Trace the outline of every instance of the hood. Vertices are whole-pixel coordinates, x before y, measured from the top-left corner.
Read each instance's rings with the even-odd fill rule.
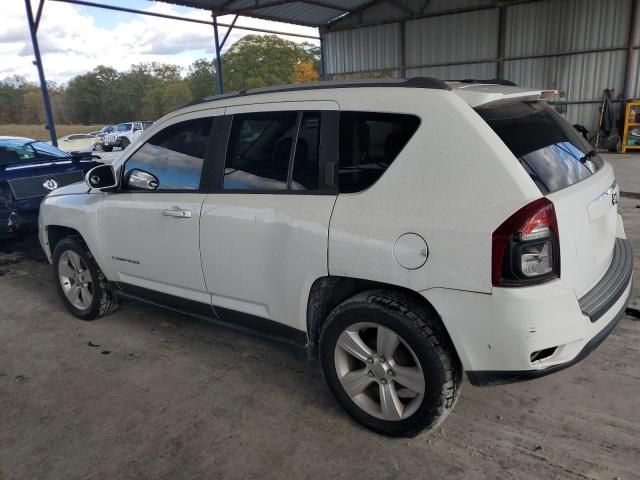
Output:
[[[50,197],[66,195],[83,194],[87,194],[90,190],[87,184],[83,181],[57,188],[47,195],[47,197]]]

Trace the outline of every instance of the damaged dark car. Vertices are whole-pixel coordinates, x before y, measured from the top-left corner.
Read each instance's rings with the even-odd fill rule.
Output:
[[[77,155],[67,153],[43,142],[26,138],[0,136],[0,240],[22,233],[26,233],[37,230],[38,213],[41,201],[47,194],[59,187],[82,181],[87,171],[102,163],[97,161],[95,156]]]

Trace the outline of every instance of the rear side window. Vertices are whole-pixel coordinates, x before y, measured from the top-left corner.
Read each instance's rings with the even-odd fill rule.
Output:
[[[158,186],[156,191],[169,190],[196,190],[200,189],[201,174],[213,120],[212,118],[202,118],[182,122],[169,126],[152,137],[125,162],[125,176],[135,169],[150,173],[158,179]]]
[[[603,167],[603,161],[588,142],[563,118],[549,106],[542,102],[518,102],[516,103],[476,109],[480,115],[498,135],[519,161],[543,194],[549,194],[574,184],[590,176]]]
[[[420,121],[418,117],[411,115],[368,112],[342,112],[340,116],[340,126],[338,184],[340,193],[351,193],[361,191],[373,185],[393,162],[411,138],[419,126]]]
[[[317,190],[319,185],[319,144],[320,112],[309,112],[286,111],[282,112],[264,112],[234,115],[225,165],[224,180],[224,190],[232,190],[276,191],[281,190]]]

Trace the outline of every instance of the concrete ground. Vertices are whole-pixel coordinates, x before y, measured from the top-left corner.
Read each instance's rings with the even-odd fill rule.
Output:
[[[590,357],[572,368],[535,381],[507,386],[477,388],[465,383],[456,409],[437,431],[411,439],[388,439],[361,428],[340,409],[325,386],[318,365],[306,363],[300,355],[282,346],[232,332],[176,314],[133,303],[125,303],[117,313],[92,323],[71,318],[57,297],[51,272],[34,239],[0,243],[0,358],[0,479],[134,479],[259,478],[263,479],[346,478],[412,478],[625,479],[640,478],[640,321],[625,315],[614,333]],[[613,157],[623,191],[640,194],[640,157]],[[640,253],[640,200],[624,195],[620,205],[635,252]],[[633,302],[638,307],[638,289]]]

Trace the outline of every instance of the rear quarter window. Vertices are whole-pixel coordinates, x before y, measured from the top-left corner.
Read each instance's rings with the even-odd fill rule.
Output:
[[[549,194],[577,183],[596,173],[603,165],[603,161],[589,143],[563,118],[553,108],[542,102],[518,102],[510,104],[493,106],[475,109],[479,114],[498,135],[519,161],[543,194]]]
[[[339,193],[353,193],[367,189],[380,178],[397,157],[415,133],[420,123],[420,119],[413,115],[370,112],[360,112],[344,111],[340,115],[339,162],[338,175]]]

